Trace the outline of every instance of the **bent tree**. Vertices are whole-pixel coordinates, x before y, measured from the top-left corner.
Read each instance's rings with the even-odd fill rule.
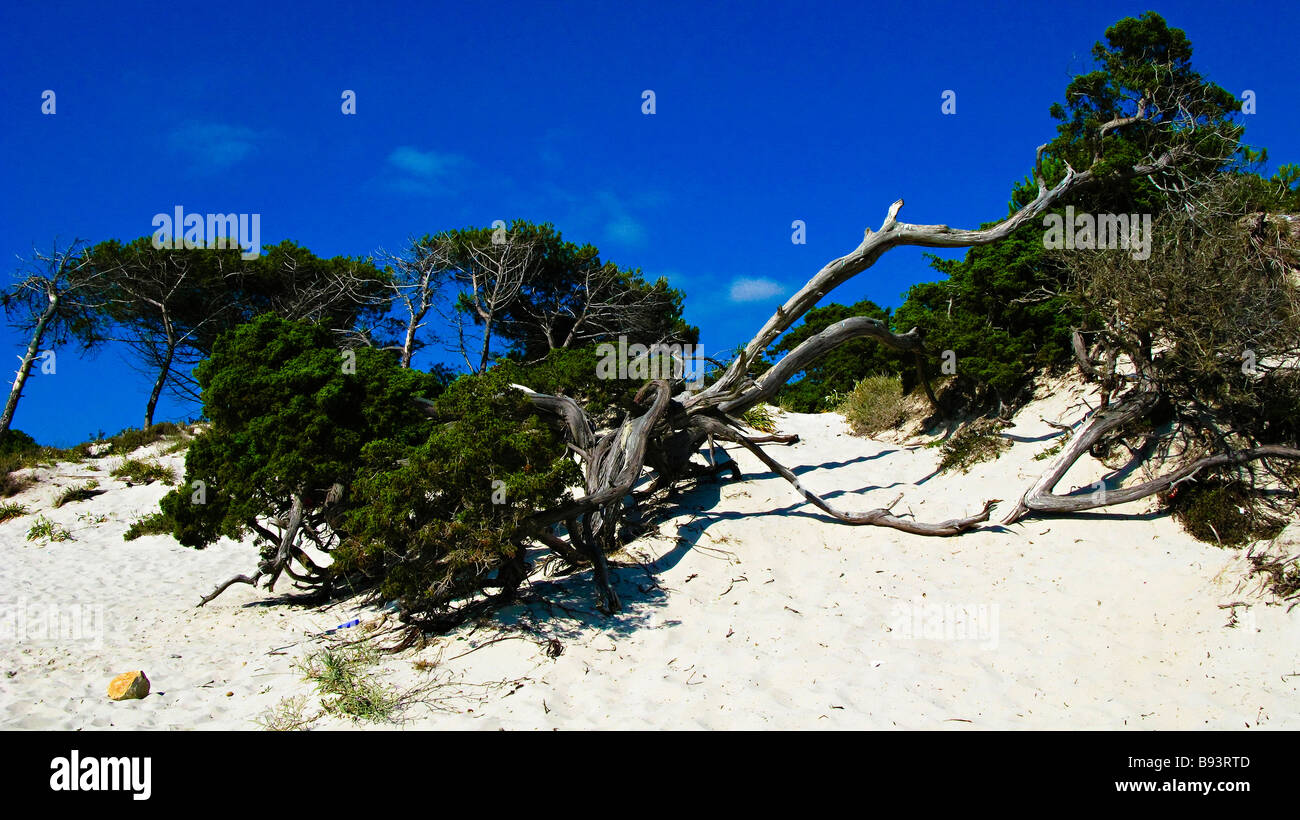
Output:
[[[29,343],[19,358],[19,365],[0,419],[0,437],[4,436],[10,428],[25,385],[46,344],[59,345],[76,338],[87,350],[102,341],[102,321],[97,313],[106,299],[104,292],[105,272],[92,264],[87,243],[77,239],[62,249],[56,244],[49,253],[35,252],[24,264],[16,283],[0,295],[0,303],[14,327],[29,335]]]

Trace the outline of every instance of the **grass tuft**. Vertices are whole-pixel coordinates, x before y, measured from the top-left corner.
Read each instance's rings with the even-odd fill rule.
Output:
[[[98,489],[98,481],[92,480],[79,487],[70,486],[59,495],[54,504],[55,508],[60,508],[67,504],[87,500],[105,492]]]
[[[378,650],[365,642],[326,648],[307,656],[301,667],[306,679],[315,683],[326,712],[347,716],[356,721],[382,722],[392,720],[402,702],[401,696],[395,691],[374,681],[367,671],[378,661]]]
[[[69,531],[57,525],[51,520],[43,516],[39,516],[27,533],[26,540],[31,541],[42,540],[47,543],[67,541],[73,539]]]
[[[765,404],[758,404],[741,415],[741,420],[750,427],[761,432],[770,434],[775,433],[777,429],[775,413],[771,407]]]
[[[168,485],[174,485],[177,480],[173,469],[152,460],[140,460],[128,458],[124,460],[110,472],[113,477],[125,480],[129,483],[146,484],[158,481]]]
[[[1275,538],[1285,526],[1285,521],[1267,511],[1259,495],[1244,482],[1232,478],[1208,477],[1194,483],[1182,483],[1160,497],[1166,508],[1188,533],[1199,540],[1227,547],[1238,547],[1255,540]]]
[[[28,513],[28,509],[24,504],[10,503],[0,504],[0,524],[20,517]]]
[[[946,472],[958,468],[963,474],[968,472],[970,468],[979,463],[996,460],[1003,452],[1011,447],[1011,442],[999,434],[1000,426],[996,420],[980,418],[949,438],[941,444],[942,457],[937,471]]]
[[[906,419],[905,403],[901,380],[898,376],[874,375],[862,379],[846,394],[840,397],[835,409],[845,417],[854,435],[871,436],[896,427]]]

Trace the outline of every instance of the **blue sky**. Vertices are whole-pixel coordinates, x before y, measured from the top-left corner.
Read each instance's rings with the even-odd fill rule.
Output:
[[[1295,42],[1300,14],[1292,3],[676,3],[260,3],[9,3],[0,15],[2,191],[0,238],[6,284],[21,257],[58,239],[131,239],[152,233],[152,217],[181,205],[189,212],[259,213],[263,244],[292,238],[321,256],[369,254],[427,232],[518,218],[552,222],[572,240],[597,244],[605,258],[669,279],[687,293],[687,319],[700,326],[711,353],[747,340],[780,302],[826,262],[850,250],[898,197],[906,198],[903,220],[970,226],[1004,215],[1012,183],[1027,173],[1035,147],[1055,133],[1047,111],[1111,23],[1152,7],[1190,35],[1199,71],[1234,93],[1255,90],[1258,112],[1246,118],[1248,142],[1269,148],[1274,163],[1300,161]],[[14,424],[44,442],[64,445],[140,423],[149,385],[110,347],[90,358],[61,350],[56,373],[31,379]],[[897,305],[908,284],[933,277],[920,252],[903,248],[826,300]],[[0,333],[0,354],[9,373],[26,341],[5,327]],[[158,418],[192,418],[198,408],[164,401]],[[356,116],[340,112],[345,89],[357,92]],[[807,223],[807,244],[790,242],[794,219]],[[956,91],[956,115],[941,114],[942,92]],[[45,89],[56,91],[56,114],[40,113]],[[642,91],[655,91],[656,114],[642,114]]]

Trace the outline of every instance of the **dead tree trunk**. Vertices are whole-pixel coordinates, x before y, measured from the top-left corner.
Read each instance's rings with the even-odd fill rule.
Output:
[[[38,319],[32,333],[28,346],[23,355],[4,408],[3,415],[0,415],[0,436],[10,429],[24,386],[34,364],[47,328],[59,309],[60,295],[56,290],[48,293],[48,305]]]

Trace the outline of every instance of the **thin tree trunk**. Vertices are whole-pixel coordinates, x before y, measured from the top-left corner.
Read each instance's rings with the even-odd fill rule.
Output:
[[[492,320],[492,315],[490,314],[485,318],[480,361],[478,370],[481,372],[486,369],[489,356]]]
[[[144,421],[144,428],[147,429],[152,426],[154,414],[162,390],[169,376],[171,366],[175,353],[176,345],[175,341],[169,341],[168,348],[161,365],[159,374],[155,382],[147,404]]]
[[[402,368],[409,369],[411,360],[413,356],[413,349],[415,337],[416,325],[416,320],[414,316],[408,324],[402,350],[400,364]]]
[[[46,329],[58,310],[60,299],[59,293],[49,294],[49,304],[36,325],[11,389],[3,414],[0,418],[0,436],[10,429],[23,388],[33,365]]]

